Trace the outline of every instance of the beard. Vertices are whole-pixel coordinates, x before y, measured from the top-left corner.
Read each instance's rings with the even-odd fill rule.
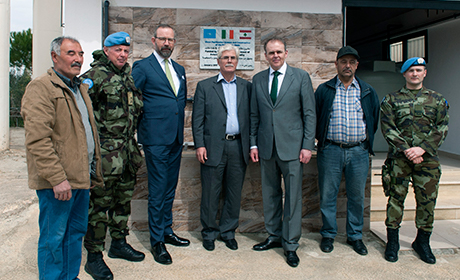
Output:
[[[168,47],[164,47],[160,49],[157,49],[157,52],[164,58],[168,58],[170,57],[172,53],[174,48]]]

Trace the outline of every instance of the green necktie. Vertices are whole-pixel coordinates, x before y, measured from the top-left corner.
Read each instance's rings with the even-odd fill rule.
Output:
[[[174,93],[176,94],[174,95],[177,95],[174,82],[171,74],[169,66],[168,59],[164,59],[165,65],[165,70],[167,78],[172,88]]]
[[[277,98],[278,84],[278,75],[282,74],[276,70],[273,74],[274,76],[272,82],[271,90],[270,94],[273,105],[275,104]]]

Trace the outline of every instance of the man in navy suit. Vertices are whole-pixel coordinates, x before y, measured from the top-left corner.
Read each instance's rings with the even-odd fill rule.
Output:
[[[158,26],[151,40],[154,47],[154,53],[148,57],[133,64],[132,74],[136,87],[142,91],[144,103],[144,111],[138,127],[138,142],[143,144],[148,173],[148,212],[150,239],[154,260],[162,264],[172,264],[172,259],[166,248],[165,243],[177,246],[188,246],[191,241],[178,237],[172,230],[172,208],[178,179],[183,141],[184,119],[184,112],[186,97],[186,80],[184,67],[169,59],[174,49],[175,39],[175,31],[171,26],[164,24]]]

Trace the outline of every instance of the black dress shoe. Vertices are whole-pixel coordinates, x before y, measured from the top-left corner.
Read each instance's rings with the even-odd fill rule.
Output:
[[[165,245],[163,242],[159,242],[155,244],[152,249],[152,253],[156,262],[167,265],[172,263],[172,259],[170,255],[166,249]]]
[[[253,246],[253,249],[257,251],[261,251],[268,250],[274,248],[281,248],[282,246],[283,245],[279,242],[273,241],[268,238],[266,240]]]
[[[356,240],[352,241],[347,239],[347,244],[352,245],[354,251],[361,255],[367,255],[368,253],[366,246],[364,244],[361,239]]]
[[[190,241],[188,239],[182,238],[173,233],[174,234],[165,235],[164,238],[166,244],[170,244],[176,246],[188,246],[190,245]]]
[[[236,240],[234,238],[232,239],[222,239],[222,240],[228,248],[232,250],[236,250],[238,249],[238,245]]]
[[[334,248],[333,244],[334,240],[335,239],[331,238],[323,237],[321,241],[320,248],[323,252],[328,253],[332,252]]]
[[[137,262],[141,261],[145,258],[145,254],[132,248],[132,246],[128,244],[124,238],[123,239],[115,240],[117,239],[112,239],[112,241],[110,249],[107,255],[111,258],[119,258],[124,259],[130,261]]]
[[[212,240],[204,239],[203,242],[203,246],[206,250],[211,251],[213,251],[215,248],[214,240]]]
[[[297,267],[299,263],[299,259],[295,251],[285,251],[284,253],[286,257],[286,263],[292,267]]]

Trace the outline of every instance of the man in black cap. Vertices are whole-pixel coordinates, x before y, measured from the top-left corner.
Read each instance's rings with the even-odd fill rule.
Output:
[[[316,135],[318,150],[317,154],[318,178],[320,193],[320,206],[323,224],[321,231],[322,239],[320,247],[323,252],[328,253],[332,251],[334,239],[337,233],[337,223],[336,219],[337,205],[337,197],[343,173],[346,182],[347,204],[347,216],[346,225],[347,241],[359,255],[367,255],[367,249],[362,240],[365,186],[369,167],[369,154],[374,154],[372,149],[374,137],[378,124],[379,108],[379,99],[374,89],[370,85],[354,76],[358,66],[359,55],[357,51],[348,45],[339,50],[336,61],[337,76],[319,86],[315,93],[317,118]]]

